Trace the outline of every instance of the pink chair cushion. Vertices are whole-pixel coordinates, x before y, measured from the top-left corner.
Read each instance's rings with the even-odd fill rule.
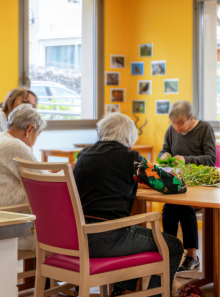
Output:
[[[90,275],[102,273],[110,271],[137,266],[152,263],[159,262],[163,260],[161,256],[158,252],[146,252],[144,253],[137,254],[126,256],[121,257],[101,258],[90,258]],[[69,256],[53,253],[45,260],[44,264],[77,272],[79,272],[80,262],[78,257]]]

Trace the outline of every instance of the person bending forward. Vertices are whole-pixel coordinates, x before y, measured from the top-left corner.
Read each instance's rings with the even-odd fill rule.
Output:
[[[166,132],[163,147],[158,156],[162,159],[166,159],[168,154],[182,161],[187,164],[192,163],[197,165],[204,164],[202,165],[214,166],[216,159],[216,149],[214,132],[209,124],[200,120],[194,118],[192,105],[188,101],[180,100],[180,101],[173,103],[169,112],[169,117],[171,121],[171,124]],[[177,237],[178,223],[180,221],[182,229],[184,249],[187,250],[186,256],[184,261],[177,271],[180,272],[185,270],[198,269],[200,268],[200,264],[199,259],[196,254],[196,249],[198,249],[198,231],[196,215],[197,210],[190,206],[177,205],[169,204],[165,204],[163,210],[163,228],[164,232]]]
[[[84,149],[78,154],[78,158],[73,172],[78,189],[85,217],[87,223],[99,222],[103,220],[112,220],[130,216],[137,190],[138,182],[143,183],[155,190],[167,194],[173,194],[184,193],[187,189],[184,182],[169,174],[149,162],[136,151],[133,151],[129,148],[134,145],[138,137],[137,130],[133,121],[128,117],[119,113],[112,113],[101,120],[98,124],[98,134],[100,140],[92,146]],[[152,234],[152,230],[137,225],[129,227],[102,233],[88,235],[90,257],[112,257],[123,256],[152,251],[157,251],[157,247]],[[172,289],[173,279],[182,257],[183,251],[182,243],[176,238],[167,234],[163,234],[165,240],[169,248],[170,260],[170,284]],[[122,294],[125,289],[135,292],[138,279],[134,279],[114,284],[111,296],[118,296]],[[160,277],[155,275],[151,277],[148,289],[160,286]]]

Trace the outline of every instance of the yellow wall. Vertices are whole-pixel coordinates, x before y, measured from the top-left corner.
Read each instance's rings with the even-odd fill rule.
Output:
[[[9,90],[18,86],[18,0],[13,0],[7,1],[1,0],[0,3],[0,64],[0,102],[3,101],[6,95]]]
[[[154,145],[154,162],[162,146],[165,132],[169,125],[169,120],[167,115],[156,115],[156,100],[170,100],[170,103],[181,99],[185,99],[192,102],[192,53],[193,31],[193,0],[178,1],[174,0],[105,0],[105,71],[120,71],[121,75],[121,81],[120,88],[126,88],[126,102],[121,104],[121,111],[129,111],[125,113],[135,120],[132,114],[132,100],[146,100],[146,114],[140,114],[140,120],[138,126],[143,124],[145,117],[148,119],[148,125],[143,129],[143,133],[139,138],[137,144],[143,144]],[[163,83],[164,79],[172,79],[179,78],[179,94],[164,95]],[[166,60],[166,75],[158,76],[151,76],[151,61],[156,61],[159,60]],[[110,69],[110,54],[118,54],[125,55],[125,69]],[[138,95],[138,80],[152,80],[152,95]],[[153,42],[153,57],[139,58],[139,44],[149,43]],[[144,76],[131,76],[131,61],[135,62],[140,61],[144,62]],[[111,86],[105,86],[105,103],[110,103],[110,90]]]

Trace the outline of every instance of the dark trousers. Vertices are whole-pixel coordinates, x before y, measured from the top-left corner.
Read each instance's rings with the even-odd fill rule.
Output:
[[[197,210],[190,206],[179,205],[169,204],[165,204],[163,208],[163,214],[162,219],[163,225],[163,229],[165,233],[172,235],[176,237],[177,235],[178,227],[178,223],[180,222],[182,230],[183,236],[183,241],[184,249],[194,248],[198,249],[198,229],[197,225],[196,212]]]
[[[132,226],[129,227],[102,233],[88,235],[89,243],[89,249],[90,257],[92,258],[125,256],[140,253],[154,251],[158,251],[157,247],[153,238],[152,230],[139,226]],[[183,251],[183,246],[180,240],[174,237],[167,234],[162,234],[167,244],[169,249],[170,261],[170,285],[172,289],[173,279],[182,257]],[[116,283],[117,286],[123,289],[134,291],[136,290],[138,279],[134,279]],[[162,284],[161,283],[160,276],[153,275],[150,280],[149,284],[148,289],[158,287]],[[154,296],[159,297],[162,295],[160,293],[159,295]]]

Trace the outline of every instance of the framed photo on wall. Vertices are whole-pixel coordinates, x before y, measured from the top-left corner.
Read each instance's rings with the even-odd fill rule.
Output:
[[[112,55],[111,53],[110,58],[110,68],[125,68],[125,55]]]
[[[160,61],[152,61],[151,64],[151,72],[152,76],[161,75],[165,75],[166,73],[166,61],[164,60]]]
[[[107,72],[106,70],[105,75],[105,84],[111,86],[119,86],[120,84],[120,72]]]
[[[120,104],[105,104],[105,115],[115,112],[120,112]]]
[[[143,75],[144,73],[144,62],[131,62],[131,75]]]
[[[153,57],[153,43],[148,43],[146,44],[140,44],[139,47],[139,56],[142,57]]]
[[[146,112],[145,101],[146,100],[132,100],[132,112],[135,113],[144,113]]]
[[[121,89],[117,88],[111,88],[110,91],[110,101],[113,102],[125,102],[125,89],[123,88]]]
[[[159,115],[167,115],[169,111],[170,107],[170,100],[157,100],[156,103],[156,114]]]
[[[167,79],[165,80],[164,81],[164,94],[179,94],[179,79]]]
[[[147,80],[143,81],[138,81],[138,95],[152,95],[152,81],[150,80]]]

